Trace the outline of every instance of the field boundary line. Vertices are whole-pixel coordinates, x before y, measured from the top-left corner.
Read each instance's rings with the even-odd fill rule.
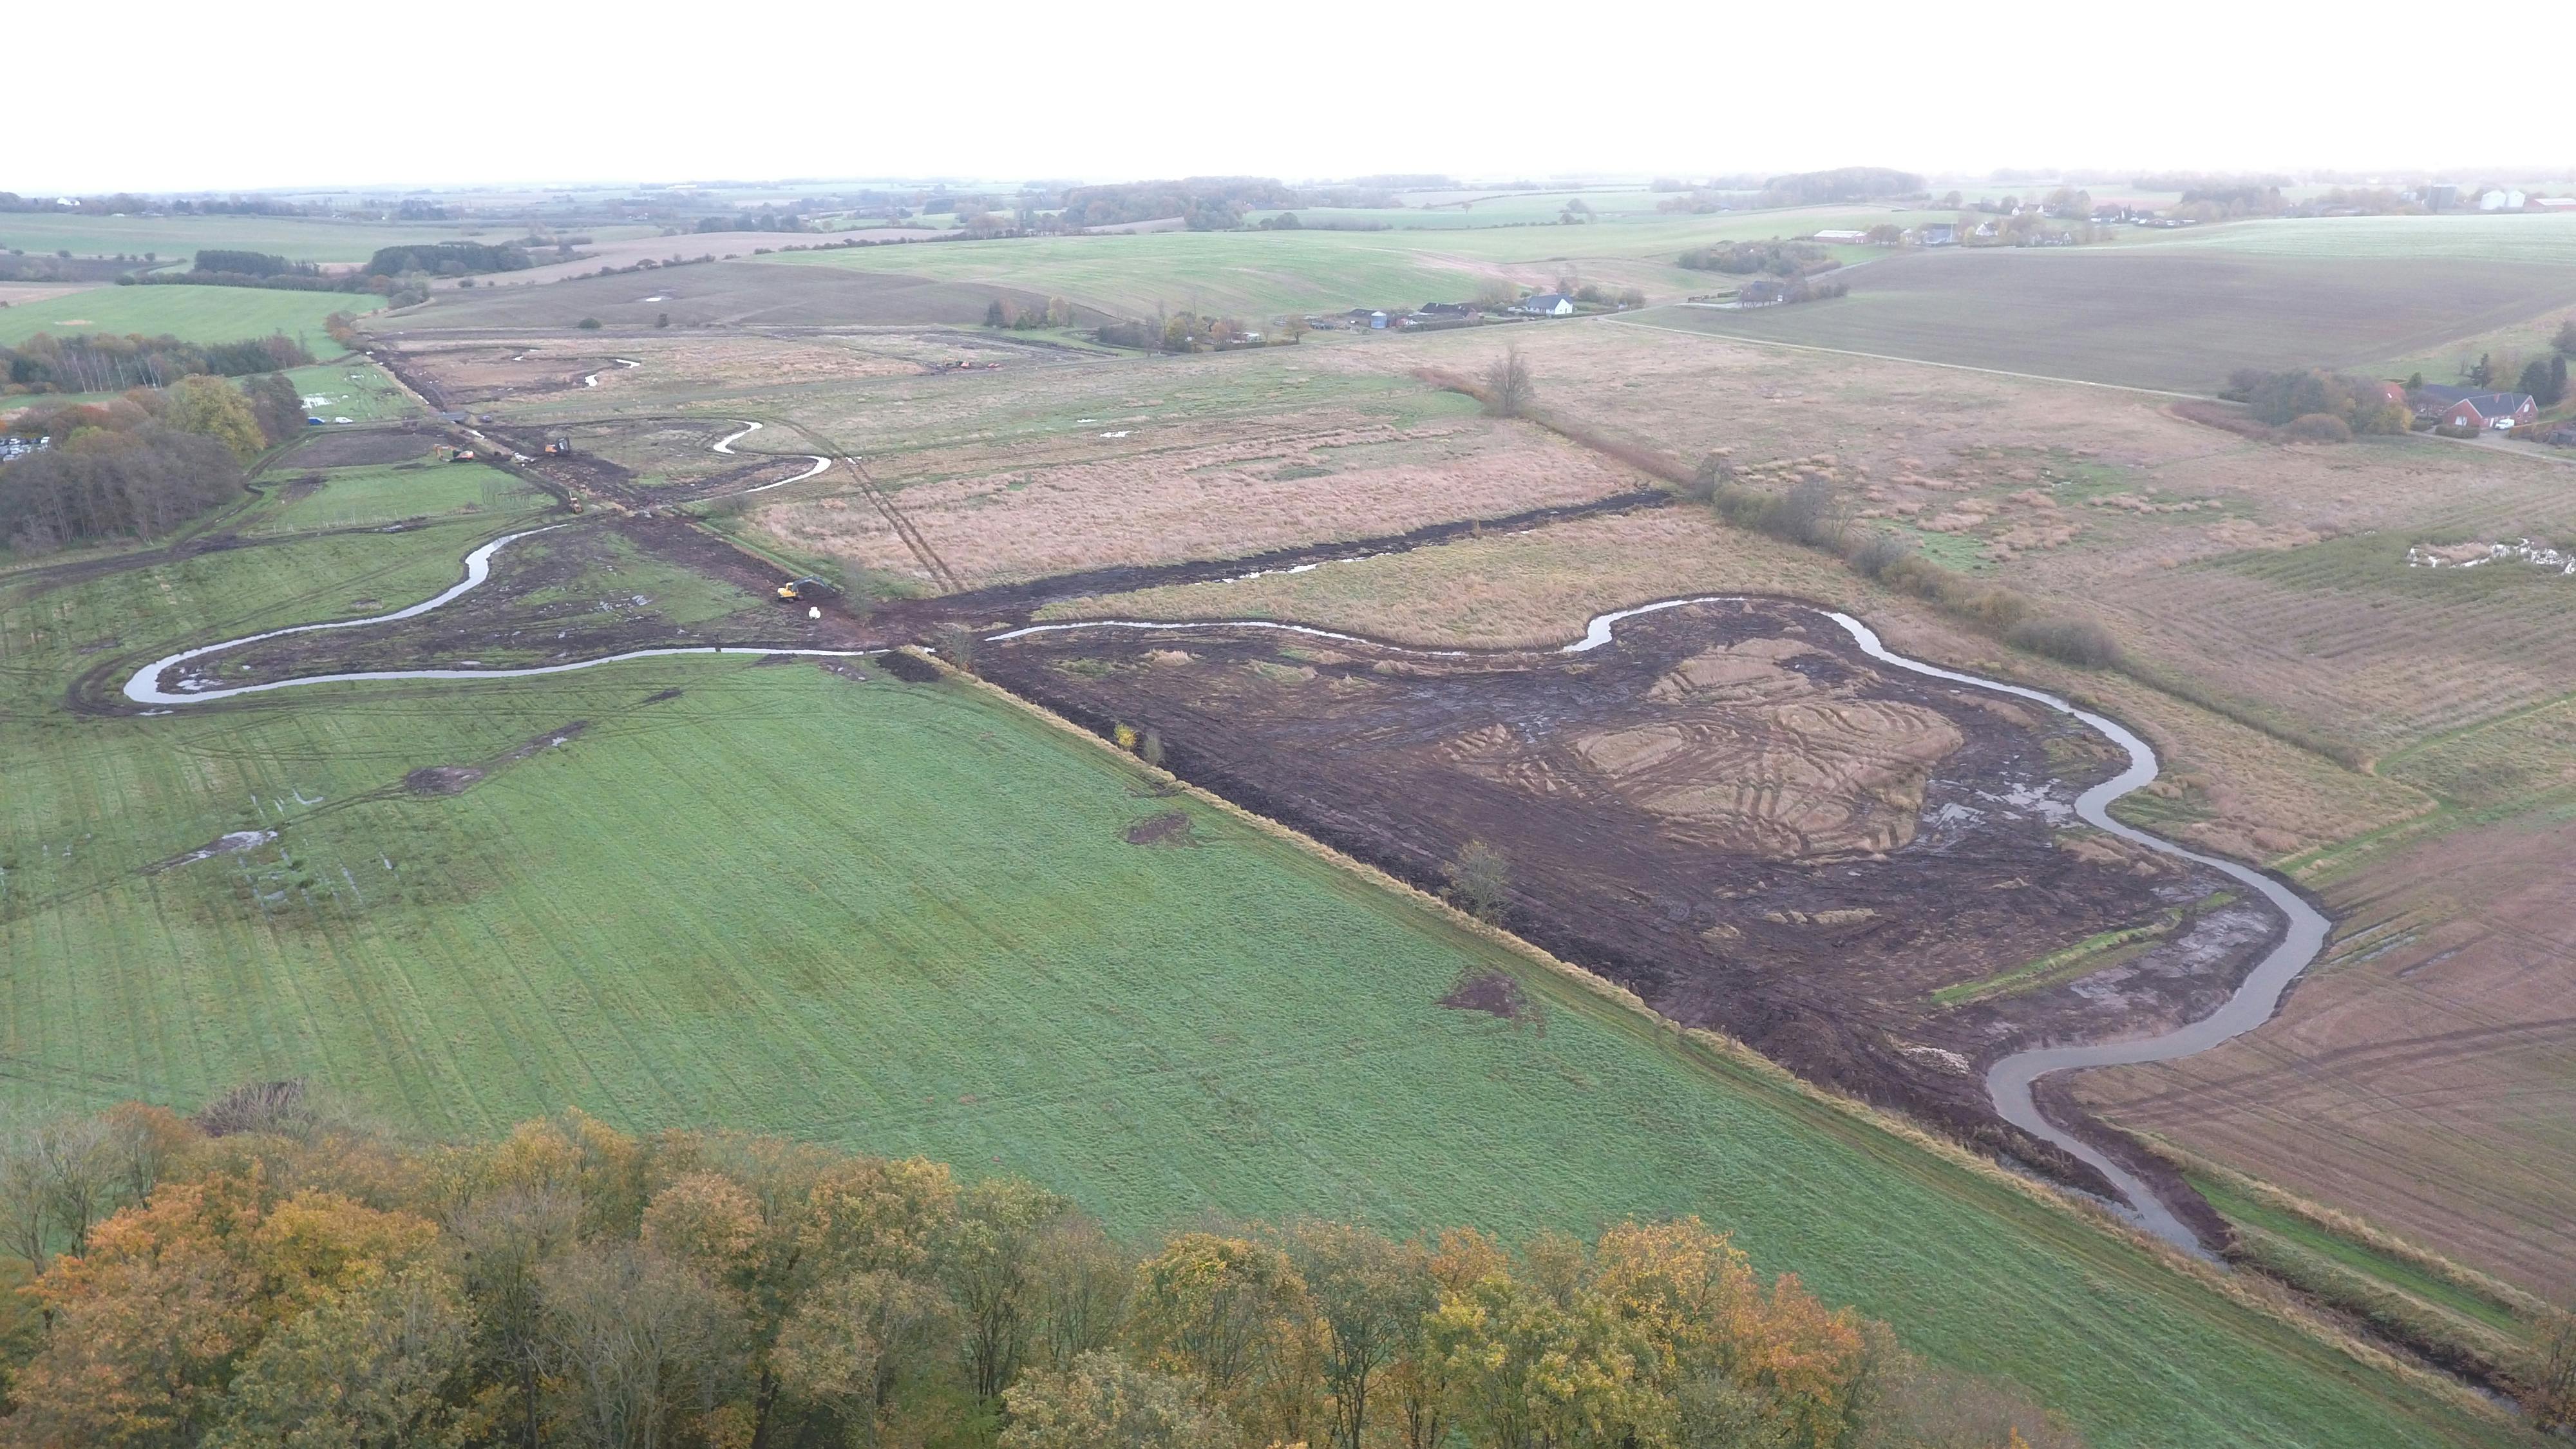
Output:
[[[2079,386],[2181,400],[2223,401],[2210,395],[2013,371],[1879,353],[1742,336],[1626,319],[1614,315],[1598,317],[1597,321],[1700,338],[1824,354],[1884,361],[2022,380]]]
[[[982,692],[1114,758],[1131,771],[1172,789],[1431,915],[1443,924],[1529,961],[1578,992],[1615,1011],[1621,1026],[1678,1046],[1685,1057],[1704,1056],[1738,1069],[1811,1106],[1924,1152],[1990,1186],[2002,1188],[2069,1224],[2135,1247],[2147,1257],[2323,1350],[2335,1353],[2489,1422],[2513,1422],[2513,1415],[2461,1383],[2401,1359],[2318,1316],[2302,1305],[2250,1286],[2243,1274],[2226,1273],[2115,1217],[2104,1208],[2004,1167],[1905,1119],[1807,1082],[1737,1039],[1711,1029],[1684,1026],[1651,1010],[1636,993],[1315,838],[1144,761],[1044,706],[916,648],[902,651],[931,664],[951,681]]]

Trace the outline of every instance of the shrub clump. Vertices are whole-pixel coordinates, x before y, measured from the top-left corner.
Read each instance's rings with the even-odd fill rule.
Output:
[[[2284,427],[2285,436],[2302,441],[2337,443],[2350,441],[2354,435],[2353,428],[2340,417],[2322,412],[2299,415]]]
[[[1899,536],[1851,525],[1832,484],[1821,478],[1808,478],[1779,494],[1733,481],[1732,470],[1721,456],[1711,455],[1684,494],[1707,499],[1720,518],[1731,525],[1838,554],[1858,572],[1889,587],[1933,603],[1943,611],[2013,645],[2083,667],[2103,667],[2120,660],[2116,642],[2098,622],[2066,616],[2037,616],[2033,602],[2014,590],[1965,577],[1925,557]]]
[[[2026,619],[2009,630],[2006,635],[2007,643],[2071,664],[2091,669],[2117,664],[2121,653],[2116,640],[2099,622],[2070,616],[2046,616]]]
[[[1839,266],[1827,248],[1809,242],[1773,240],[1720,243],[1683,252],[1677,260],[1682,268],[1740,275],[1767,274],[1783,277],[1794,277]]]
[[[2404,401],[2385,384],[2317,369],[2296,369],[2272,372],[2242,368],[2232,374],[2221,397],[2246,404],[2254,417],[2265,424],[2295,428],[2314,414],[2342,423],[2353,434],[2403,434],[2409,430],[2412,416]]]

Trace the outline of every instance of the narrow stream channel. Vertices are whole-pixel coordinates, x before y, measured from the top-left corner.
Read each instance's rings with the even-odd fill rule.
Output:
[[[2104,1153],[2052,1122],[2039,1109],[2032,1089],[2041,1077],[2068,1070],[2175,1060],[2197,1054],[2252,1030],[2270,1019],[2289,985],[2318,957],[2331,924],[2286,884],[2248,866],[2195,851],[2121,822],[2107,813],[2111,803],[2156,779],[2160,766],[2151,746],[2119,723],[2048,692],[1943,668],[1889,651],[1872,628],[1848,614],[1801,605],[1837,624],[1870,657],[1897,669],[2028,700],[2075,718],[2124,749],[2130,762],[2121,773],[2082,792],[2074,807],[2085,823],[2151,850],[2217,870],[2262,895],[2288,922],[2283,935],[2218,1011],[2166,1033],[2135,1039],[2034,1048],[2001,1058],[1985,1076],[1989,1096],[1999,1116],[2097,1169],[2128,1201],[2128,1216],[2141,1227],[2188,1251],[2202,1252],[2197,1238],[2145,1182]],[[995,641],[1074,629],[1119,628],[1159,631],[1220,628],[1276,630],[1427,655],[1459,657],[1469,651],[1414,650],[1318,628],[1261,620],[1167,622],[1098,620],[1036,625],[989,636]],[[1699,596],[1654,602],[1593,617],[1581,638],[1557,652],[1580,653],[1611,644],[1616,626],[1627,619],[1689,605],[1749,601],[1739,596]]]
[[[503,535],[472,550],[464,557],[464,579],[428,600],[384,614],[284,627],[177,652],[142,667],[123,685],[123,695],[134,703],[159,707],[193,704],[305,685],[378,680],[487,680],[552,675],[645,657],[729,652],[834,657],[851,657],[883,651],[788,648],[749,650],[742,646],[677,646],[639,650],[588,660],[511,669],[429,669],[350,672],[310,676],[233,687],[163,688],[160,681],[165,671],[199,657],[264,640],[303,633],[361,627],[413,618],[444,606],[488,581],[494,555],[516,540],[569,525],[558,523]],[[811,465],[803,474],[713,497],[744,496],[812,478],[829,469],[834,459],[805,454]],[[763,426],[758,421],[745,421],[739,430],[709,445],[712,452],[737,457],[731,445]],[[620,366],[639,366],[619,358]]]
[[[2083,792],[2074,807],[2085,823],[2149,849],[2217,870],[2264,896],[2287,920],[2282,938],[2217,1012],[2174,1030],[2145,1038],[2036,1048],[2009,1055],[1990,1066],[1985,1082],[1998,1115],[2097,1169],[2127,1200],[2134,1222],[2190,1252],[2201,1251],[2196,1237],[2139,1177],[2043,1115],[2032,1091],[2040,1077],[2063,1071],[2174,1060],[2208,1050],[2269,1021],[2289,985],[2318,957],[2330,922],[2287,886],[2251,867],[2194,851],[2111,818],[2111,803],[2156,779],[2160,766],[2150,746],[2119,723],[2045,691],[1943,668],[1891,652],[1867,625],[1847,614],[1798,604],[1833,621],[1872,659],[1913,673],[2022,698],[2074,717],[2121,747],[2130,760],[2123,772]],[[497,537],[466,554],[462,581],[426,601],[381,615],[285,627],[179,651],[141,667],[123,686],[124,697],[137,704],[168,708],[306,685],[381,680],[487,680],[551,675],[646,657],[726,653],[849,657],[882,651],[696,646],[645,649],[596,659],[512,669],[420,669],[336,673],[233,686],[162,688],[162,674],[193,659],[264,640],[308,632],[361,627],[416,617],[452,602],[488,580],[494,555],[516,540],[568,525],[554,524]],[[1274,630],[1437,657],[1464,657],[1472,651],[1412,649],[1313,627],[1265,620],[1162,621],[1094,620],[1028,626],[987,636],[993,642],[1075,629],[1111,628],[1162,631],[1223,628]],[[1611,644],[1616,625],[1630,618],[1694,604],[1749,601],[1740,596],[1694,596],[1651,603],[1590,618],[1582,637],[1557,652],[1580,653]],[[808,454],[812,465],[803,475],[740,491],[757,492],[814,477],[830,467],[834,459]],[[725,455],[762,424],[745,420],[740,430],[713,443],[710,450]]]

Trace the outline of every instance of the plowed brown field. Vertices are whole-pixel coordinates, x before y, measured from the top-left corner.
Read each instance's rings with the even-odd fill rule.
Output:
[[[2465,830],[2390,856],[2325,891],[2340,926],[2337,946],[2272,1026],[2214,1052],[2182,1062],[2086,1075],[2079,1094],[2113,1120],[2244,1166],[2314,1199],[2346,1207],[2461,1260],[2564,1301],[2576,1287],[2576,1031],[2576,913],[2568,910],[2568,864],[2576,859],[2576,821],[2561,812]]]

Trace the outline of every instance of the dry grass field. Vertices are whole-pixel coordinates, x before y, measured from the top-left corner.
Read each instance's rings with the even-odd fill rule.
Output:
[[[0,282],[0,307],[37,303],[89,289],[85,283]]]
[[[502,403],[553,405],[553,412],[582,416],[720,402],[724,387],[755,376],[775,383],[824,384],[919,372],[922,365],[889,348],[836,337],[780,339],[724,333],[658,333],[600,341],[581,334],[405,341],[401,355],[461,406]]]
[[[529,286],[506,285],[436,293],[429,305],[405,314],[404,328],[503,331],[572,327],[590,317],[617,331],[651,329],[666,315],[672,327],[725,326],[801,328],[867,325],[978,324],[996,295],[1022,304],[1043,303],[1045,294],[1004,283],[964,283],[870,270],[775,266],[765,258],[672,266]],[[709,249],[692,238],[665,239],[692,258]]]
[[[1909,536],[1935,558],[2104,620],[2131,654],[2162,672],[2243,702],[2250,712],[2383,755],[2434,734],[2555,697],[2576,674],[2576,637],[2553,626],[2576,582],[2529,569],[2425,570],[2404,565],[2410,542],[2560,537],[2576,530],[2576,468],[2509,449],[2415,437],[2312,447],[2263,443],[2173,416],[2154,398],[2105,390],[1746,345],[1613,323],[1522,329],[1543,402],[1560,414],[1689,459],[1725,447],[1738,467],[1782,484],[1808,474],[1836,481],[1851,511]],[[1471,371],[1496,349],[1490,340],[1451,333],[1411,349],[1421,360]]]
[[[1647,480],[1578,446],[1521,424],[1478,417],[1464,409],[1409,423],[1366,408],[1328,406],[1269,417],[1186,421],[1112,430],[1117,447],[1086,447],[1075,457],[1022,461],[1012,449],[971,450],[990,470],[903,483],[896,502],[968,586],[1034,578],[1091,568],[1241,556],[1293,544],[1388,534],[1463,517],[1495,517],[1633,491]],[[756,526],[794,552],[888,573],[917,572],[918,566],[886,520],[866,499],[845,492],[782,502],[757,510]]]
[[[2576,266],[2551,262],[2412,257],[2329,257],[2157,246],[2115,248],[1925,252],[1897,256],[1846,272],[1851,295],[1839,300],[1754,311],[1675,309],[1654,314],[1659,322],[1733,335],[2148,388],[2213,395],[2235,367],[2358,367],[2421,352],[2576,302]]]

